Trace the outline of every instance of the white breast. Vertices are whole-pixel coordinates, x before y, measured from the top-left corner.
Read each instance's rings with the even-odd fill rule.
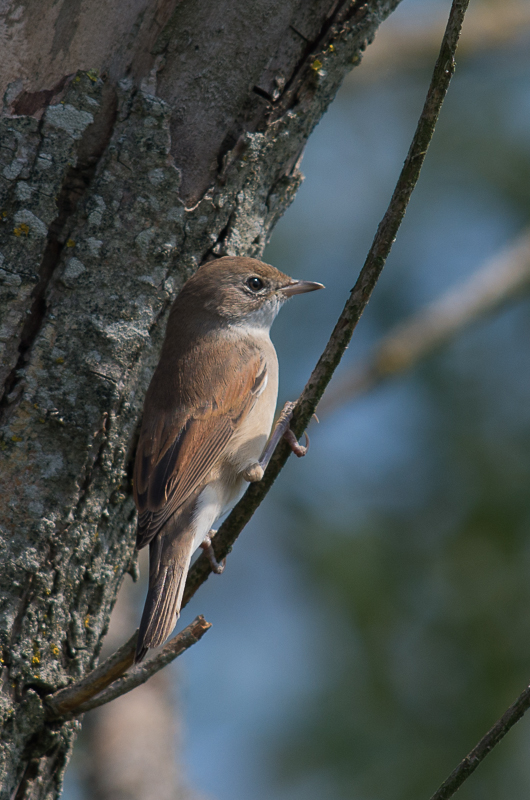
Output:
[[[250,413],[242,420],[229,442],[214,480],[207,484],[198,497],[193,519],[196,530],[194,537],[194,550],[199,546],[217,519],[227,513],[236,504],[249,484],[241,476],[242,472],[258,461],[264,449],[270,434],[277,402],[278,384],[278,363],[276,353],[266,329],[262,327],[253,329],[245,328],[245,334],[254,339],[263,357],[267,370],[267,375]]]
[[[278,385],[278,363],[276,353],[268,335],[260,338],[259,346],[267,368],[267,379],[264,383],[251,411],[241,422],[231,439],[227,448],[226,457],[239,474],[258,461],[266,445],[271,430],[277,403]]]

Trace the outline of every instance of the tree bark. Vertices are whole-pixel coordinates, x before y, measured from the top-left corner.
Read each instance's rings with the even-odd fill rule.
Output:
[[[297,164],[308,136],[381,22],[400,0],[370,0],[364,3],[335,0],[137,0],[131,3],[30,0],[24,5],[11,3],[4,19],[1,85],[5,100],[0,126],[0,345],[2,504],[0,524],[4,568],[0,579],[3,692],[0,701],[2,740],[0,798],[56,798],[79,723],[44,725],[43,697],[83,675],[95,664],[120,582],[134,567],[134,509],[130,489],[130,470],[144,394],[158,355],[169,307],[182,282],[206,259],[226,254],[260,256],[276,221],[292,200],[301,179]]]

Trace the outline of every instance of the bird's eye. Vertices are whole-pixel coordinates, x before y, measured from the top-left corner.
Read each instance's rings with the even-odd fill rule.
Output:
[[[253,292],[257,292],[261,290],[264,285],[262,280],[258,276],[254,276],[247,279],[246,284]]]

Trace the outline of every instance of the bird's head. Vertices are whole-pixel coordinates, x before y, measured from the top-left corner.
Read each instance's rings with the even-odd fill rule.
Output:
[[[324,288],[322,284],[310,281],[294,280],[277,269],[256,259],[241,257],[226,257],[205,263],[183,287],[180,297],[184,300],[190,301],[197,311],[202,307],[207,314],[216,316],[230,325],[244,325],[269,329],[282,304],[291,296]]]

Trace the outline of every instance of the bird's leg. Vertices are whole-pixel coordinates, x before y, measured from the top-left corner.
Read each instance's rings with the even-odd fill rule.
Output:
[[[291,429],[289,427],[295,405],[295,402],[287,402],[284,406],[276,424],[272,434],[258,462],[252,465],[243,472],[244,479],[250,482],[255,482],[261,480],[265,470],[273,454],[275,449],[281,438],[285,438],[294,453],[299,457],[305,456],[309,447],[309,438],[306,432],[304,434],[306,441],[306,446],[300,445]]]
[[[225,558],[220,564],[216,559],[212,544],[211,539],[218,531],[211,529],[204,539],[200,546],[205,553],[211,566],[213,572],[220,575],[224,570],[226,562]]]
[[[306,445],[304,446],[300,445],[289,426],[296,403],[292,402],[287,402],[284,406],[267,445],[258,463],[264,469],[266,468],[278,443],[282,437],[286,440],[293,452],[298,457],[302,457],[306,455],[309,445],[309,437],[305,431]]]

